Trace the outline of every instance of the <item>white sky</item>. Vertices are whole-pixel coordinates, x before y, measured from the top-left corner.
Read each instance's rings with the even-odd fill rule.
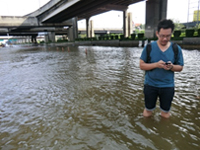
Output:
[[[0,16],[22,16],[32,12],[36,10],[43,5],[48,2],[50,1],[48,0],[0,0],[0,6],[1,4],[0,12]],[[110,11],[112,12],[102,14],[91,18],[94,22],[94,27],[96,28],[100,27],[109,28],[113,27],[117,28],[121,28],[122,26],[122,16],[123,16],[122,12],[118,11]],[[167,18],[177,20],[181,22],[187,22],[188,16],[188,0],[168,0],[168,5]],[[144,1],[129,6],[128,12],[132,12],[133,17],[133,21],[136,23],[140,23],[144,24],[145,22],[145,1]],[[78,26],[81,27],[85,27],[85,21],[83,20],[78,22]],[[189,14],[189,21],[192,21],[193,17],[192,13],[190,16]],[[199,1],[197,0],[189,0],[192,1]],[[197,5],[196,8],[198,9]]]
[[[22,16],[32,12],[36,10],[43,5],[50,1],[51,0],[0,0],[0,16]]]

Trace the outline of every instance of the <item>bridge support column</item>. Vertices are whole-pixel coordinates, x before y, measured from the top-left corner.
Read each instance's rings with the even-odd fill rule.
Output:
[[[31,43],[31,36],[28,36],[29,43]]]
[[[54,44],[55,40],[55,32],[49,32],[49,37],[52,43],[53,42]]]
[[[77,17],[73,17],[75,18],[72,18],[72,21],[73,25],[69,28],[68,34],[69,36],[68,35],[69,41],[75,41],[76,38],[78,38],[78,30]]]
[[[45,41],[46,43],[49,42],[48,34],[45,34]]]
[[[31,43],[31,37],[30,36],[26,36],[26,43]]]
[[[94,29],[93,20],[90,20],[90,37],[94,37]]]
[[[131,35],[133,32],[133,24],[132,17],[132,13],[128,13],[128,36],[132,36]]]
[[[53,42],[54,44],[55,40],[55,32],[47,32],[47,34],[45,36],[45,42]]]
[[[37,39],[36,41],[37,35],[32,35],[31,38],[32,43],[37,43]],[[24,41],[26,41],[26,38],[24,38]]]
[[[74,31],[73,29],[74,33],[73,31],[74,35],[74,41],[77,37],[78,39],[78,25],[77,21],[78,23],[78,19],[79,18],[75,17],[73,19],[73,23]]]
[[[86,18],[86,37],[89,38],[90,37],[89,28],[89,19],[91,18]]]
[[[156,36],[155,33],[157,29],[157,25],[160,20],[165,19],[166,19],[167,9],[167,1],[169,0],[153,0],[155,1],[148,0],[150,1],[146,1],[146,18],[145,33],[145,37],[150,38],[152,38]]]
[[[89,22],[89,18],[86,18],[86,37],[89,38],[94,37],[94,31],[93,20],[90,20]]]
[[[123,31],[124,37],[128,37],[128,19],[127,10],[126,10],[124,11],[123,12]]]

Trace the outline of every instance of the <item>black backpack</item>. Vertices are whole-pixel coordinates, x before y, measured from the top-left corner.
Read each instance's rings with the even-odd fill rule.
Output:
[[[178,63],[177,56],[178,58],[178,47],[176,43],[172,43],[172,47],[174,52],[174,61],[175,59],[174,64],[176,64]],[[147,63],[150,63],[151,61],[150,53],[151,51],[151,43],[148,43],[146,48],[147,56]]]

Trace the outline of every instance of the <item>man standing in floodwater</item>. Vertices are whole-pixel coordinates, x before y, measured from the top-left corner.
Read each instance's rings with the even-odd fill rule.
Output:
[[[151,43],[150,48],[146,48],[149,47],[149,46],[145,46],[142,52],[140,59],[140,69],[146,71],[145,76],[144,86],[145,108],[143,112],[143,116],[148,117],[152,115],[152,111],[156,108],[156,103],[158,96],[160,102],[161,116],[165,118],[169,118],[170,116],[170,112],[171,105],[174,95],[174,72],[178,72],[182,71],[184,63],[183,58],[182,51],[180,47],[181,46],[176,45],[177,53],[178,54],[175,54],[174,47],[172,42],[170,42],[171,36],[173,32],[174,28],[174,23],[170,20],[165,19],[160,21],[157,27],[156,35],[158,38],[158,40]],[[148,53],[149,50],[146,49],[150,49],[150,52]]]

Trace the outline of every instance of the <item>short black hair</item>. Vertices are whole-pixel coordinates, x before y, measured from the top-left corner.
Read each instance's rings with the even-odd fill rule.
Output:
[[[162,20],[158,23],[157,30],[159,32],[161,28],[166,29],[167,29],[171,28],[173,33],[174,28],[174,24],[172,20],[168,19],[170,20],[164,19]]]

